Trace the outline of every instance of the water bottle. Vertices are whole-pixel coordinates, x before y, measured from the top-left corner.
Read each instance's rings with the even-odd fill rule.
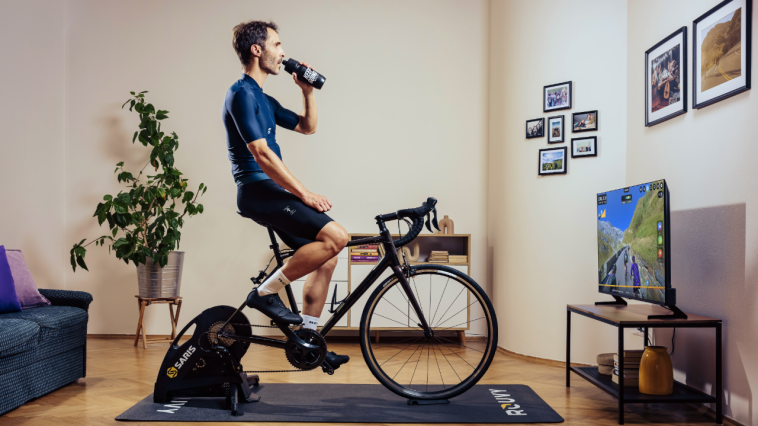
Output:
[[[306,81],[312,86],[317,89],[321,89],[321,88],[325,82],[325,77],[314,70],[305,67],[299,64],[299,61],[290,58],[282,62],[284,66],[285,71],[291,74],[294,72],[300,81]]]

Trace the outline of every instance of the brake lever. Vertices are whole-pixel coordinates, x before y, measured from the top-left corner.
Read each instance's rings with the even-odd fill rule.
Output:
[[[425,225],[427,229],[428,229],[430,233],[434,233],[433,232],[430,225],[430,213],[427,213],[426,218],[426,220]]]
[[[435,228],[439,231],[441,231],[438,224],[437,218],[437,214],[436,207],[434,207],[433,210],[433,218],[432,223]]]

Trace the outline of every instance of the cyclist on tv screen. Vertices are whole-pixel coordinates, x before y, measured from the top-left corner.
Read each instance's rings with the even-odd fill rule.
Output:
[[[237,185],[237,207],[244,215],[270,225],[283,242],[296,252],[284,266],[271,275],[247,297],[247,305],[260,311],[279,324],[303,324],[304,329],[316,330],[327,295],[329,283],[337,263],[337,255],[347,244],[348,236],[345,228],[325,214],[333,207],[331,201],[325,196],[311,192],[285,167],[281,150],[276,140],[277,126],[308,136],[316,132],[318,115],[313,87],[292,74],[293,82],[302,93],[303,107],[299,114],[284,107],[275,99],[263,92],[263,85],[269,75],[279,75],[285,55],[279,38],[277,25],[272,22],[250,21],[234,26],[232,43],[243,68],[243,74],[227,91],[223,107],[223,119],[226,130],[228,155],[232,165],[232,173]],[[285,307],[278,294],[287,284],[308,274],[303,291],[303,314],[302,318]],[[349,357],[327,352],[326,361],[335,369],[348,361]],[[310,68],[307,63],[301,62],[303,66]]]

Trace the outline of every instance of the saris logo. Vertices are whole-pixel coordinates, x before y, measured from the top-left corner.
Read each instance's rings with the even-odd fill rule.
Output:
[[[521,409],[520,405],[515,403],[516,402],[506,390],[500,390],[490,389],[490,391],[507,415],[512,416],[518,416],[527,415],[523,409]]]

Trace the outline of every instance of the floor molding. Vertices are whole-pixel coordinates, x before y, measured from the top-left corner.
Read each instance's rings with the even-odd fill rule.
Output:
[[[498,352],[507,356],[515,358],[521,360],[538,364],[551,366],[565,368],[566,363],[562,361],[546,359],[517,353],[506,349],[502,347],[498,346],[497,349]],[[575,363],[571,363],[571,366],[579,367],[583,367],[590,366],[589,364]]]

